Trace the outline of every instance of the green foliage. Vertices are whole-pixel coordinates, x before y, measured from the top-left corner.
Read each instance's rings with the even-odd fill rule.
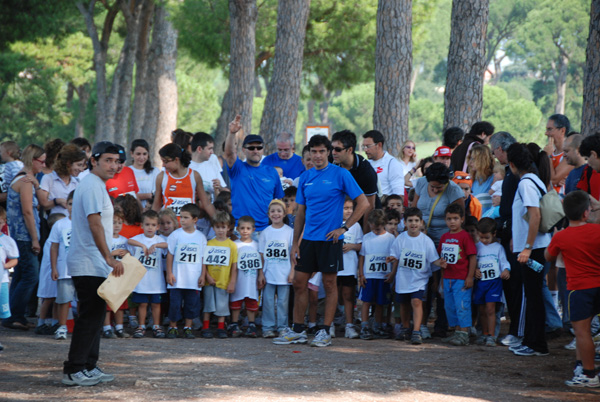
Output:
[[[410,102],[409,121],[409,138],[416,142],[427,141],[434,141],[441,138],[443,127],[443,102],[434,102],[429,99],[416,99],[412,98]]]
[[[348,129],[354,132],[358,135],[361,135],[367,131],[372,129],[372,123],[374,104],[374,83],[359,84],[343,92],[340,96],[333,98],[329,107],[329,117],[332,128],[332,132]]]

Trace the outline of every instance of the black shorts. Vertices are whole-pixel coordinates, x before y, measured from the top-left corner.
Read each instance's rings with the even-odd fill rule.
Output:
[[[330,273],[336,273],[343,270],[343,242],[339,240],[336,244],[331,241],[312,241],[303,239],[300,245],[300,259],[299,263],[294,269],[300,272],[311,273],[315,272]]]
[[[600,313],[600,288],[591,288],[587,289],[571,291],[568,294],[568,302],[569,316],[571,321],[578,321],[590,318]]]
[[[349,287],[356,288],[357,284],[357,278],[352,275],[348,276],[337,276],[337,282],[338,286]]]

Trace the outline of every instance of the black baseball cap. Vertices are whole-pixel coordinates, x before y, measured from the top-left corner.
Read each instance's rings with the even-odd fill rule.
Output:
[[[113,144],[112,142],[106,141],[102,141],[94,144],[91,155],[94,159],[98,159],[102,154],[106,153],[115,154],[119,154],[121,153],[117,145]],[[123,152],[124,154],[124,149]]]
[[[254,134],[250,134],[244,138],[243,145],[244,147],[246,144],[253,143],[259,143],[264,144],[264,142],[263,138],[259,135]]]
[[[125,162],[127,158],[126,156],[126,152],[125,148],[121,145],[117,144],[114,145],[117,147],[119,156],[119,160],[123,163]]]

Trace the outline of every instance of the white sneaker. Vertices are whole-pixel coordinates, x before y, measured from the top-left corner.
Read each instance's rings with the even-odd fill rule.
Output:
[[[422,339],[431,339],[432,337],[430,332],[427,326],[425,325],[421,325],[420,328],[421,335]]]
[[[575,350],[576,348],[576,338],[572,338],[574,339],[568,344],[564,346],[565,349],[570,350]]]
[[[512,346],[517,346],[521,344],[522,342],[522,338],[514,336],[510,334],[507,334],[501,341],[502,345],[511,347]]]
[[[331,337],[327,330],[322,329],[320,330],[319,330],[315,336],[315,338],[311,341],[310,346],[319,347],[325,347],[331,345]]]
[[[58,340],[66,340],[67,338],[67,330],[66,326],[60,326],[55,332],[55,339]]]
[[[277,337],[273,339],[273,343],[278,345],[297,344],[304,344],[308,342],[307,338],[306,331],[299,333],[294,332],[291,328],[287,328],[282,336]]]
[[[358,333],[353,326],[346,326],[345,329],[345,338],[355,339],[359,337],[359,335]]]
[[[331,338],[335,338],[336,337],[335,333],[336,327],[335,329],[335,325],[336,324],[332,323],[329,330],[329,334]]]
[[[85,371],[80,371],[75,373],[69,374],[64,374],[61,382],[66,385],[90,386],[96,385],[100,382],[100,378],[92,378],[88,376]]]
[[[595,388],[600,387],[600,380],[597,375],[591,378],[586,376],[583,373],[575,376],[570,380],[565,381],[565,384],[572,387],[586,387]]]
[[[99,379],[101,383],[102,382],[110,382],[114,380],[115,379],[114,375],[105,373],[98,367],[95,367],[94,369],[90,371],[84,370],[84,374],[93,379]]]

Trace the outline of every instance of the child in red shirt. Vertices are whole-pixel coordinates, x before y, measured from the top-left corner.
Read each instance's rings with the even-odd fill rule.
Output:
[[[445,340],[456,346],[469,344],[468,328],[472,326],[471,309],[471,300],[474,274],[477,262],[476,256],[477,250],[473,240],[462,227],[464,220],[464,207],[458,204],[451,204],[445,209],[446,223],[450,230],[448,233],[443,234],[439,242],[438,251],[441,257],[447,262],[447,266],[443,270],[443,285],[445,309],[449,326],[457,327],[454,335]]]

